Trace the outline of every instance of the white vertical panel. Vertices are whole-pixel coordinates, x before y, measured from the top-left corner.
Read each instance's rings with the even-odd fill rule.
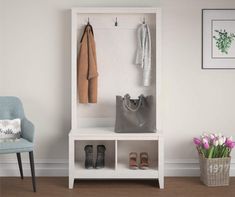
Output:
[[[72,110],[71,108],[72,115],[72,119],[71,123],[72,125],[72,129],[77,128],[77,24],[77,14],[72,8],[71,13],[71,67],[72,65],[71,74],[71,89],[72,93],[71,100],[71,104]]]
[[[119,170],[117,169],[118,167],[118,153],[119,155],[118,150],[118,140],[115,140],[115,170]]]
[[[164,187],[164,140],[163,136],[159,136],[158,147],[158,163],[159,179],[159,185],[160,189],[163,189]]]
[[[161,28],[161,9],[159,8],[157,9],[156,20],[156,105],[157,107],[156,114],[157,130],[162,133],[162,123],[163,119],[162,118],[163,114],[162,112],[163,108],[162,97],[163,96],[162,89],[162,66],[161,55],[162,57],[161,50],[162,46],[161,39],[162,41],[161,33],[162,29]]]
[[[72,189],[74,184],[74,178],[75,162],[75,153],[74,155],[75,147],[75,142],[72,137],[69,137],[69,188]]]

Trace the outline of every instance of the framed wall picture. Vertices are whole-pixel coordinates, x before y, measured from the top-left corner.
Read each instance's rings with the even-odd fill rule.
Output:
[[[202,12],[202,69],[235,69],[235,9],[203,9]]]

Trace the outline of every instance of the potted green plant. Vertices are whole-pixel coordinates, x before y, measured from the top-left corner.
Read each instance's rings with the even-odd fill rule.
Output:
[[[198,138],[194,138],[193,141],[196,146],[197,150],[199,154],[200,168],[200,178],[203,183],[208,186],[224,186],[229,185],[229,175],[230,165],[231,159],[230,154],[235,145],[235,143],[232,139],[232,137],[226,137],[220,134],[203,134]]]

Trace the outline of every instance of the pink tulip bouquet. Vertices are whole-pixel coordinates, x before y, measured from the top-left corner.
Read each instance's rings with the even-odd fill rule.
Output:
[[[226,137],[220,134],[208,134],[206,133],[202,135],[201,134],[200,138],[193,138],[193,141],[196,146],[199,153],[200,154],[201,154],[206,158],[217,158],[230,157],[231,150],[234,148],[235,144],[235,143],[232,139],[232,137]]]

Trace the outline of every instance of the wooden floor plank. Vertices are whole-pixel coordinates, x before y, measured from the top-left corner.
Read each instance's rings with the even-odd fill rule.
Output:
[[[120,181],[112,180],[84,180],[75,182],[75,187],[72,191],[68,189],[68,179],[64,177],[41,177],[37,178],[37,193],[33,193],[32,188],[31,178],[26,178],[22,180],[18,177],[2,177],[0,180],[0,197],[35,197],[39,196],[46,197],[93,197],[154,197],[199,197],[197,196],[206,197],[218,197],[235,196],[235,178],[230,178],[230,186],[224,187],[209,187],[205,186],[200,182],[198,177],[194,177],[168,178],[165,179],[165,190],[160,190],[156,185],[156,181],[146,180],[147,181],[127,180],[118,180]]]

